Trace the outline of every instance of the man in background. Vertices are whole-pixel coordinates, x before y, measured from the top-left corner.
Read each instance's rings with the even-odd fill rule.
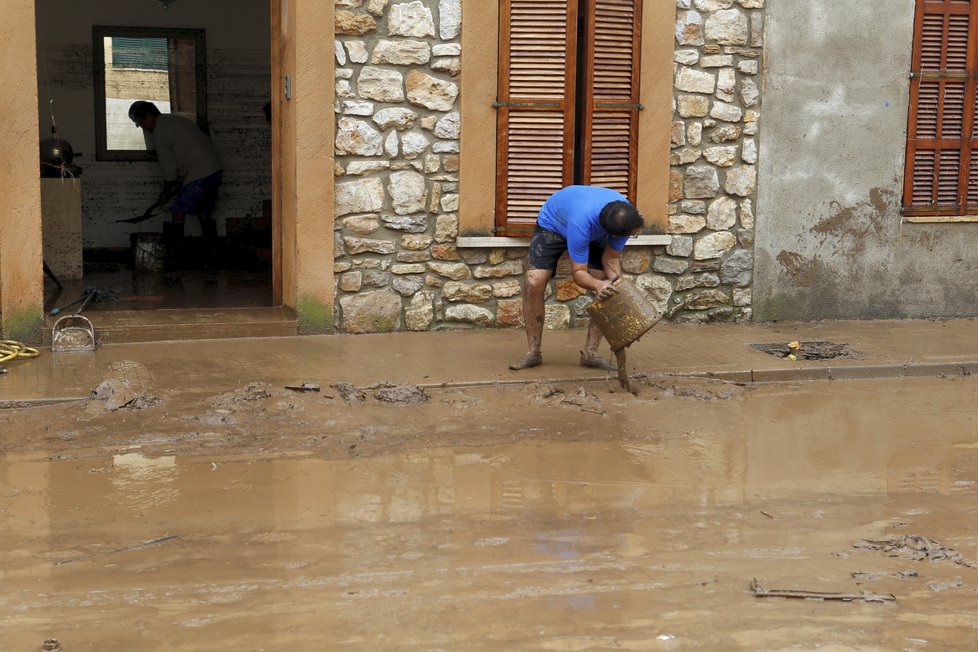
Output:
[[[219,155],[210,138],[193,122],[180,116],[161,113],[152,102],[138,101],[131,105],[128,115],[138,127],[143,129],[148,149],[155,150],[164,178],[164,185],[160,195],[160,201],[176,196],[172,209],[172,223],[164,223],[163,236],[167,259],[173,264],[183,244],[184,224],[187,215],[196,215],[200,221],[202,234],[206,245],[212,252],[216,244],[217,232],[213,214],[222,177],[222,166]]]

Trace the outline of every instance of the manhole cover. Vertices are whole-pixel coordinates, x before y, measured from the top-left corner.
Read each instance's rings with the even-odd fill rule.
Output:
[[[759,351],[782,358],[789,358],[794,355],[795,359],[810,360],[823,360],[841,358],[857,359],[865,357],[862,353],[852,350],[846,343],[835,343],[827,341],[798,341],[794,342],[756,343],[749,346]]]

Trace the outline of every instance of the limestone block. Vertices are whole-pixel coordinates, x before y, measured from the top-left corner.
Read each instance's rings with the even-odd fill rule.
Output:
[[[424,273],[426,268],[423,264],[396,264],[391,267],[391,273],[397,275],[402,275],[419,274]]]
[[[398,107],[381,109],[374,115],[373,119],[380,129],[385,131],[392,127],[398,130],[402,130],[409,129],[414,123],[417,118],[417,113],[410,109]]]
[[[347,253],[352,255],[363,253],[391,254],[396,251],[396,245],[392,241],[361,238],[349,236],[345,236],[343,239]]]
[[[704,68],[720,68],[734,65],[733,64],[733,55],[712,55],[710,56],[704,56],[700,61],[700,65]],[[725,88],[724,88],[724,90],[730,90]]]
[[[757,163],[757,154],[756,141],[752,138],[748,138],[744,140],[742,147],[741,158],[745,163],[752,164]]]
[[[346,174],[353,176],[373,173],[382,170],[390,169],[390,161],[367,160],[369,161],[355,161],[350,163],[346,170]]]
[[[759,70],[759,65],[757,60],[743,60],[737,64],[737,70],[745,75],[756,75]]]
[[[468,266],[463,263],[438,262],[432,261],[427,263],[427,268],[439,275],[447,277],[452,280],[459,281],[464,280],[471,277],[472,273]]]
[[[428,37],[435,35],[433,18],[430,10],[421,2],[416,0],[412,2],[401,3],[392,5],[388,12],[388,33],[393,36]]]
[[[556,297],[557,301],[569,301],[575,299],[579,296],[587,292],[575,283],[572,278],[566,277],[556,281]]]
[[[432,54],[435,56],[459,56],[461,53],[461,45],[458,43],[445,43],[432,46]]]
[[[372,16],[353,12],[348,10],[335,10],[334,23],[335,34],[340,35],[361,35],[376,31],[377,27],[376,21]]]
[[[720,124],[710,132],[708,138],[711,142],[716,144],[735,141],[740,138],[741,130],[739,126],[731,124]]]
[[[387,40],[380,40],[375,46],[370,60],[371,64],[385,64],[398,65],[427,64],[431,57],[430,47],[427,42],[409,39],[395,41]]]
[[[674,52],[674,61],[679,64],[689,66],[694,65],[699,61],[700,55],[698,50],[694,49],[679,49]]]
[[[654,271],[667,274],[681,274],[687,271],[689,267],[689,262],[685,260],[670,258],[662,256],[657,256],[654,261],[652,267]]]
[[[373,215],[356,215],[342,219],[343,228],[347,230],[359,235],[369,235],[375,232],[380,226],[378,219]]]
[[[367,270],[363,272],[363,287],[386,287],[389,281],[390,273],[385,271],[377,270]]]
[[[343,117],[338,120],[335,145],[337,154],[347,154],[361,156],[371,156],[383,154],[382,136],[365,121],[347,117]]]
[[[650,269],[652,260],[651,249],[644,247],[626,247],[622,254],[621,262],[622,270],[627,273],[634,274],[641,274],[646,272]]]
[[[342,311],[342,330],[351,333],[366,333],[389,332],[398,330],[401,319],[401,299],[399,295],[386,289],[343,296],[339,299]]]
[[[388,0],[368,0],[367,7],[368,12],[374,16],[382,16],[387,6]]]
[[[340,216],[353,213],[378,212],[383,207],[384,192],[382,182],[375,178],[368,178],[345,182],[335,184],[335,215]]]
[[[680,45],[702,45],[705,43],[703,29],[704,25],[702,15],[695,11],[677,12],[677,19],[675,31],[676,42]]]
[[[404,157],[409,160],[415,159],[426,150],[430,143],[427,137],[423,134],[414,131],[410,131],[403,134],[401,138],[401,147]]]
[[[495,318],[492,312],[485,308],[470,304],[449,305],[445,310],[445,320],[451,322],[457,322],[470,323],[482,326],[490,326],[495,322]]]
[[[456,110],[441,117],[435,125],[433,132],[436,137],[446,139],[458,139],[460,132],[460,114]]]
[[[358,41],[350,41],[346,43],[346,48],[349,56],[349,60],[353,63],[365,63],[368,59],[368,55],[364,41]]]
[[[488,300],[492,295],[492,286],[482,283],[461,283],[454,281],[447,281],[442,288],[442,297],[448,301],[453,302],[482,303]]]
[[[665,312],[670,298],[673,293],[673,288],[671,282],[664,277],[653,275],[643,275],[636,280],[636,286],[646,294],[648,298],[660,312]]]
[[[716,75],[703,71],[688,67],[681,67],[676,75],[675,84],[675,88],[680,91],[699,93],[712,94],[716,87]]]
[[[731,304],[731,300],[727,293],[719,289],[702,289],[691,291],[685,298],[684,304],[687,309],[696,310],[701,310],[714,308]]]
[[[673,234],[696,233],[702,230],[706,225],[705,217],[701,215],[675,214],[669,216],[668,223],[668,233]]]
[[[755,82],[751,79],[744,79],[741,83],[740,91],[741,101],[745,107],[752,107],[757,104],[760,96],[760,92]]]
[[[387,156],[392,159],[398,157],[399,148],[399,144],[396,131],[391,131],[385,139],[383,149]]]
[[[705,35],[708,40],[724,45],[747,45],[749,33],[748,26],[748,17],[740,9],[726,9],[717,11],[708,16],[705,22]]]
[[[448,244],[437,244],[431,247],[431,256],[437,260],[448,261],[459,261],[461,258],[458,250],[454,245]]]
[[[703,153],[699,148],[684,147],[679,149],[675,150],[670,153],[670,165],[684,165],[694,163],[702,157]]]
[[[721,264],[720,273],[720,279],[726,284],[741,287],[745,287],[749,285],[751,280],[753,267],[753,256],[751,252],[742,249],[736,251],[725,259]]]
[[[563,330],[569,328],[570,324],[570,310],[569,306],[561,304],[549,304],[545,306],[545,315],[544,324],[546,329],[551,330]]]
[[[422,292],[418,291],[412,298],[408,307],[405,311],[405,324],[409,331],[423,331],[428,330],[434,318],[433,300],[435,296],[430,292]]]
[[[721,231],[704,236],[695,242],[693,255],[694,259],[699,260],[719,258],[727,251],[736,245],[736,237],[731,233],[727,231]]]
[[[752,303],[752,291],[748,288],[733,288],[733,302],[735,306],[750,306]]]
[[[696,275],[686,276],[678,278],[675,287],[675,291],[685,291],[690,289],[708,287],[716,287],[720,285],[720,278],[715,274],[708,273]]]
[[[458,85],[452,82],[441,80],[416,70],[412,70],[407,76],[405,82],[407,90],[407,98],[410,103],[438,111],[447,111],[451,110],[458,95],[459,89]]]
[[[522,299],[504,299],[497,302],[497,319],[498,323],[504,326],[515,327],[522,327],[524,324],[523,320]]]
[[[723,102],[715,101],[710,111],[710,117],[727,122],[739,122],[743,116],[743,111],[735,105]]]
[[[687,118],[694,117],[705,117],[709,111],[709,100],[706,96],[692,95],[679,95],[677,99],[677,114],[681,117]]]
[[[461,18],[461,4],[460,0],[439,0],[439,35],[441,39],[448,40],[456,38],[460,34]]]
[[[341,41],[337,40],[334,43],[334,53],[337,63],[341,66],[346,65],[347,60],[346,56],[346,52]]]
[[[458,76],[461,71],[461,62],[459,57],[444,57],[435,59],[430,65],[430,68],[434,71],[446,73],[454,77]]]
[[[424,286],[423,276],[410,275],[412,276],[395,276],[391,284],[393,290],[402,296],[412,296]]]
[[[519,295],[522,291],[522,287],[520,281],[513,279],[506,279],[506,280],[494,282],[492,283],[493,291],[493,296],[500,298],[507,298]]]
[[[342,100],[342,113],[346,115],[371,116],[374,111],[374,106],[372,102],[357,100]]]
[[[453,241],[456,239],[458,232],[458,219],[456,214],[444,214],[437,216],[436,220],[435,235],[434,237],[436,242],[443,243]]]
[[[693,238],[689,236],[679,235],[672,236],[670,244],[666,248],[666,253],[672,256],[681,257],[688,257],[693,252]]]
[[[418,235],[406,234],[401,237],[401,248],[408,250],[426,250],[431,244],[432,240],[431,236],[425,235]]]
[[[705,12],[711,12],[723,9],[729,9],[734,4],[734,0],[694,0],[694,5],[697,10]]]
[[[725,189],[727,193],[744,197],[751,195],[756,191],[756,171],[754,167],[749,165],[731,169],[727,173],[725,183]]]
[[[392,103],[405,101],[404,89],[404,78],[400,72],[392,70],[370,66],[364,66],[359,75],[357,83],[359,95],[363,98]]]
[[[736,224],[738,206],[736,201],[728,197],[723,197],[711,203],[707,217],[706,226],[711,229],[718,231],[729,229]]]
[[[523,272],[522,261],[518,260],[510,260],[495,266],[479,266],[474,269],[473,274],[474,278],[498,278],[515,275],[521,275]]]
[[[424,211],[427,192],[425,177],[413,171],[391,172],[387,188],[392,201],[392,207],[397,214],[402,215]]]
[[[754,225],[754,217],[751,199],[744,199],[740,205],[740,224],[746,229],[753,229]]]
[[[684,194],[686,198],[694,199],[699,198],[711,198],[715,197],[720,187],[718,175],[716,170],[713,166],[699,165],[695,165],[688,167],[685,174],[684,189]]]
[[[398,231],[402,231],[408,233],[422,233],[427,230],[428,222],[427,218],[424,214],[402,215],[381,214],[381,220],[386,228]]]

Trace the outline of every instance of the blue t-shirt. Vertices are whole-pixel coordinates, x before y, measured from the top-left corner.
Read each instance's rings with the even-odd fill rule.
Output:
[[[599,223],[600,212],[610,202],[628,200],[615,190],[593,186],[573,185],[562,189],[553,194],[544,204],[539,212],[537,222],[541,227],[562,235],[567,241],[568,252],[571,261],[583,264],[588,263],[589,243],[607,240],[608,246],[620,253],[628,240],[628,236],[611,236]]]

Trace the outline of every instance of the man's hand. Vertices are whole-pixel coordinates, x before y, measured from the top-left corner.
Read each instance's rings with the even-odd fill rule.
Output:
[[[164,183],[158,198],[158,203],[163,203],[173,196],[179,191],[181,184],[179,180],[172,180]]]
[[[618,289],[614,286],[610,280],[597,280],[594,290],[598,300],[603,300],[609,298],[614,295],[618,294]]]

